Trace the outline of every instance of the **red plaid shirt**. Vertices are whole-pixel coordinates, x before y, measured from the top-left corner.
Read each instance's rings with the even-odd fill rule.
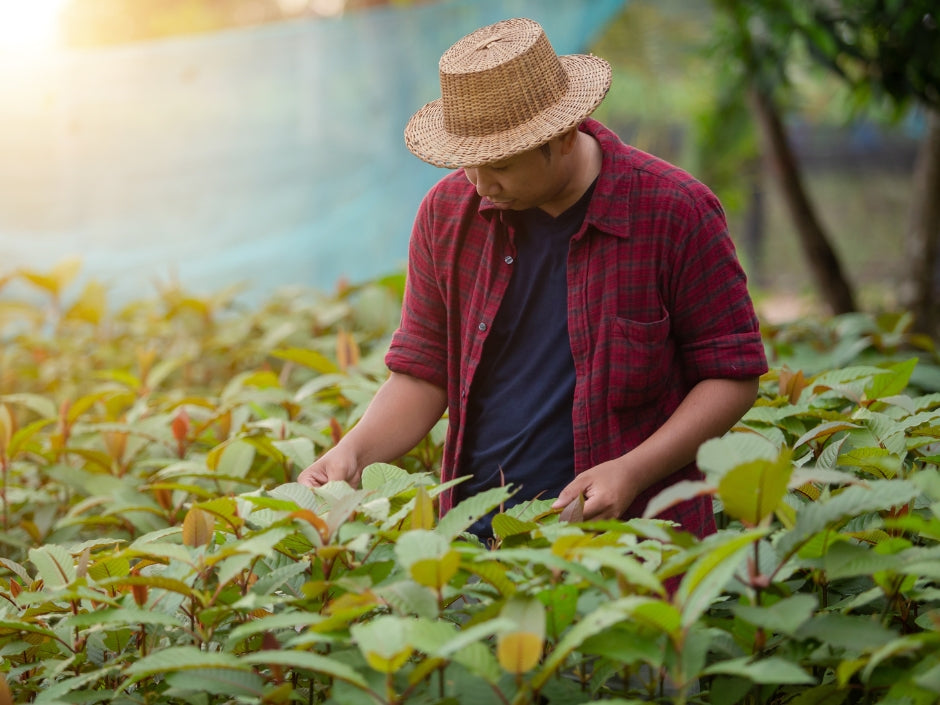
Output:
[[[640,444],[672,414],[692,386],[705,378],[745,378],[761,375],[767,368],[758,324],[720,203],[708,189],[679,168],[622,143],[615,134],[591,118],[581,128],[598,139],[603,151],[603,165],[583,225],[572,239],[568,260],[568,327],[576,374],[573,415],[576,474],[623,454]],[[459,476],[466,402],[490,327],[512,274],[514,255],[514,213],[494,209],[457,170],[434,185],[419,207],[412,234],[401,326],[394,335],[385,361],[391,370],[420,378],[447,389],[449,424],[442,466],[442,482]],[[683,503],[660,515],[701,536],[715,530],[711,501],[706,497]],[[702,478],[694,463],[650,488],[633,503],[624,518],[640,515],[649,499],[673,481]],[[442,513],[451,508],[453,493],[444,493]]]

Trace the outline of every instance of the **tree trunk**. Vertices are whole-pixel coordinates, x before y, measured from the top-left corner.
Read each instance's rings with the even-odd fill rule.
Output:
[[[904,302],[914,315],[916,330],[932,336],[937,334],[940,321],[936,302],[937,278],[940,273],[940,199],[940,109],[926,107],[927,119],[927,132],[919,150],[912,181],[911,219],[906,244],[906,257],[910,273],[910,279],[905,288]]]
[[[804,186],[795,155],[788,140],[782,120],[772,98],[754,85],[749,91],[749,100],[758,123],[765,152],[775,173],[787,208],[795,225],[806,259],[821,297],[833,314],[849,313],[857,310],[852,289],[842,270],[838,257],[830,244]]]

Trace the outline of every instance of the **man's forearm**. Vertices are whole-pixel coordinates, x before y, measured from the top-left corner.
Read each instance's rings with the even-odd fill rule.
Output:
[[[417,445],[441,417],[447,406],[446,390],[414,377],[393,372],[376,394],[362,417],[340,442],[352,452],[360,469],[374,462],[388,462],[405,454]]]
[[[723,435],[748,411],[755,401],[758,390],[758,378],[741,380],[723,379],[706,379],[694,387],[667,421],[643,443],[628,454],[631,469],[640,471],[645,476],[638,478],[641,491],[672,474],[695,460],[698,448],[707,440]]]
[[[717,379],[703,380],[692,389],[677,409],[661,427],[641,444],[624,455],[597,465],[583,472],[564,488],[553,506],[560,509],[582,494],[587,498],[583,509],[585,518],[614,518],[622,516],[639,495],[657,482],[665,479],[694,460],[699,446],[708,439],[722,435],[742,417],[754,402],[758,389],[758,379],[743,380]]]

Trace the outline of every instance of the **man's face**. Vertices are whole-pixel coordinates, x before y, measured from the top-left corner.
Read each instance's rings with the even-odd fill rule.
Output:
[[[559,145],[553,140],[544,148],[537,148],[498,162],[481,166],[464,168],[464,172],[469,182],[474,185],[478,194],[492,202],[497,208],[505,210],[522,210],[539,207],[549,210],[552,204],[559,196],[566,182],[558,152]]]

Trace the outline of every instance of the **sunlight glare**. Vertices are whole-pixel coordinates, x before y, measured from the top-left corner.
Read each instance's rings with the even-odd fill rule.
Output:
[[[8,53],[25,54],[41,52],[55,45],[59,38],[59,22],[62,8],[67,0],[0,0],[0,55]]]

